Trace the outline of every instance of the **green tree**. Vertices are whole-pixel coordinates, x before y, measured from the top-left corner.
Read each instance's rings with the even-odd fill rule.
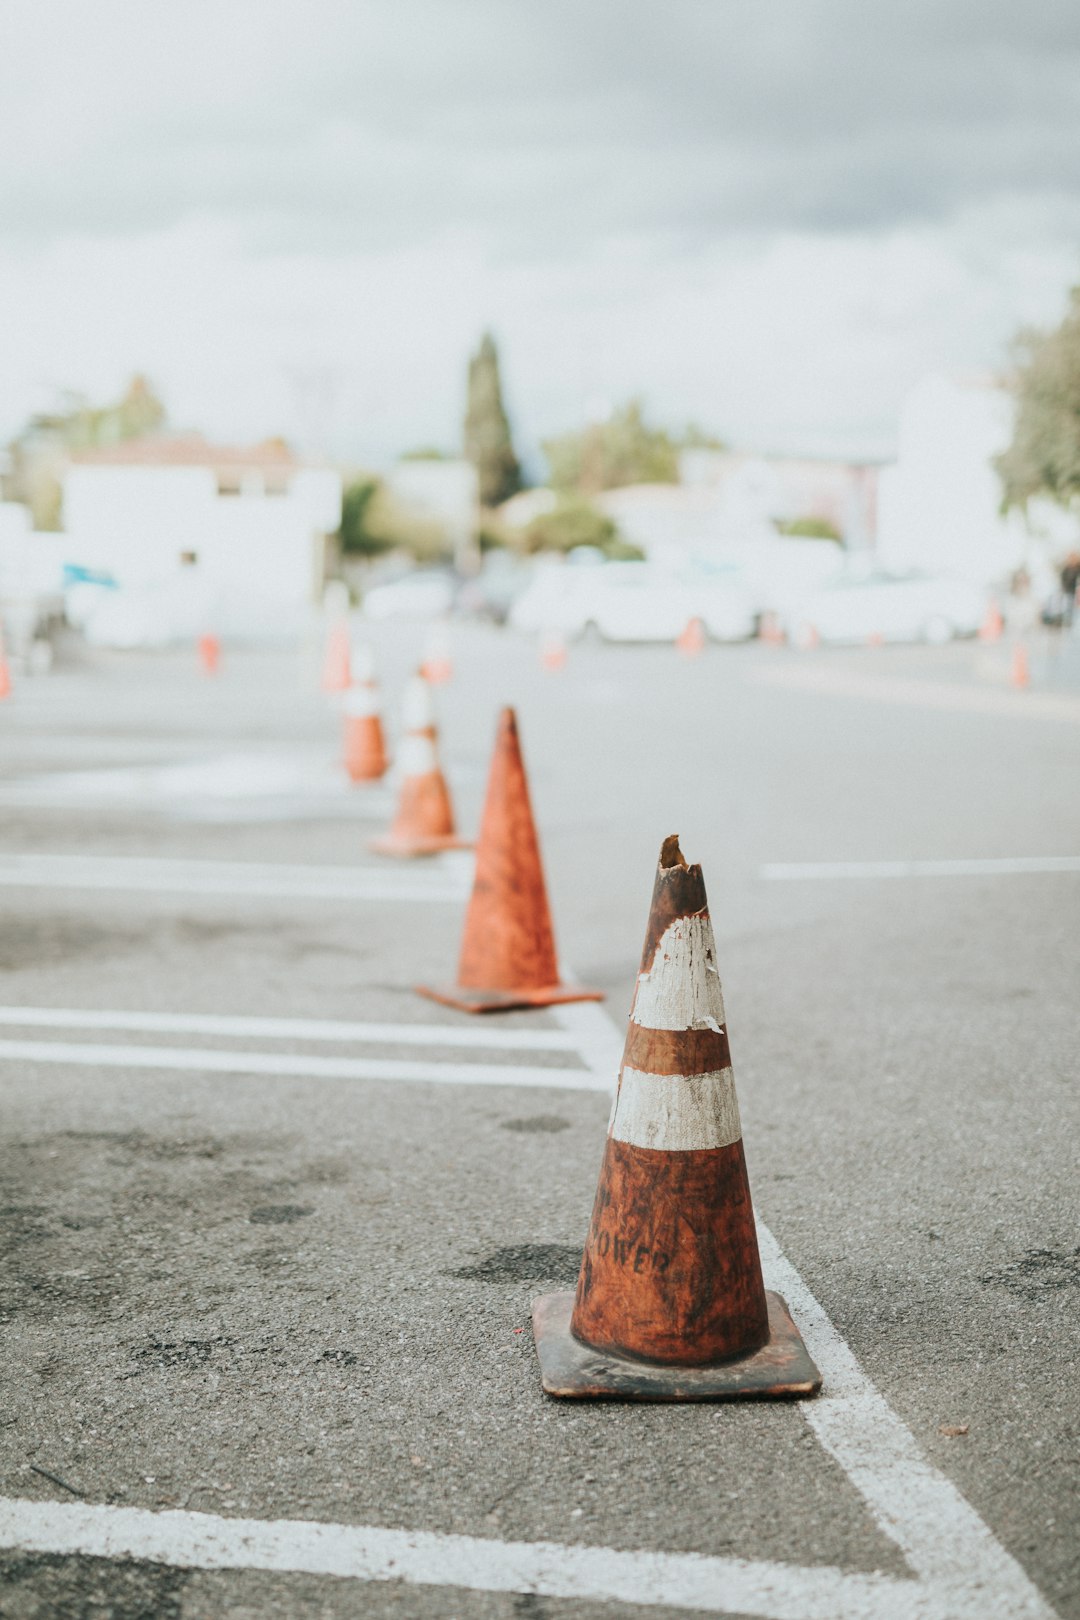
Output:
[[[493,336],[485,332],[476,353],[469,362],[467,404],[464,428],[464,453],[477,470],[480,504],[485,507],[495,507],[522,488],[521,468],[513,447],[509,421],[503,402],[497,349]]]
[[[602,550],[608,558],[620,560],[640,559],[644,553],[622,539],[613,520],[578,494],[562,495],[550,511],[539,514],[528,526],[524,534],[525,549],[530,552],[548,551],[567,552],[579,546],[591,546]]]
[[[647,424],[641,400],[635,399],[613,412],[606,421],[589,425],[584,431],[569,433],[543,442],[553,487],[564,492],[577,491],[587,496],[609,489],[637,483],[672,483],[678,480],[678,445],[666,431]]]
[[[1060,325],[1051,331],[1023,330],[1015,340],[1011,384],[1017,403],[1011,444],[994,462],[1002,484],[1003,508],[1022,507],[1034,496],[1043,495],[1067,507],[1080,501],[1080,286],[1071,289],[1068,311]]]
[[[419,561],[428,562],[446,559],[450,549],[449,539],[442,525],[408,511],[395,501],[380,479],[372,475],[359,475],[350,481],[343,494],[341,521],[337,536],[343,555],[354,558],[370,558],[395,550],[407,552]]]

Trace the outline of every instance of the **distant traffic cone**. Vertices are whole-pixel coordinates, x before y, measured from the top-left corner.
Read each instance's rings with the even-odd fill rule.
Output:
[[[388,762],[372,655],[367,648],[359,648],[352,653],[351,662],[353,682],[344,699],[344,766],[351,780],[357,782],[376,780],[386,773]]]
[[[1029,662],[1026,648],[1022,642],[1017,642],[1014,648],[1012,656],[1010,679],[1013,686],[1019,689],[1026,689],[1030,684],[1030,675]]]
[[[544,636],[540,649],[540,662],[543,669],[548,672],[557,672],[565,668],[568,656],[565,636],[560,632],[552,632]]]
[[[782,1299],[764,1290],[712,930],[701,869],[687,865],[673,836],[662,847],[624,1053],[577,1290],[544,1296],[533,1305],[533,1321],[544,1390],[551,1395],[666,1401],[812,1395],[822,1382]]]
[[[759,630],[759,639],[767,644],[776,645],[783,644],[786,639],[784,631],[778,615],[772,611],[767,611],[761,615]]]
[[[438,761],[435,716],[430,685],[419,673],[407,685],[403,701],[402,715],[405,731],[398,754],[398,764],[401,780],[397,809],[388,833],[373,841],[370,847],[378,853],[399,857],[416,857],[470,846],[456,835],[453,809],[448,787]]]
[[[602,999],[602,993],[559,982],[558,965],[539,848],[513,709],[505,708],[500,717],[477,850],[476,875],[467,913],[456,986],[445,988],[420,987],[421,994],[465,1012],[478,1013]]]
[[[703,651],[706,641],[704,625],[699,617],[691,617],[685,627],[676,640],[676,646],[680,653],[687,657],[695,657]]]
[[[221,659],[221,644],[219,639],[215,634],[208,633],[199,637],[197,645],[198,658],[201,671],[205,676],[215,676],[219,671]]]
[[[2,632],[0,632],[0,702],[10,697],[12,693],[12,684],[9,665],[6,653],[6,647],[3,639]]]
[[[981,641],[988,642],[999,640],[1004,633],[1005,623],[1000,608],[996,602],[991,602],[988,608],[983,623],[978,632],[978,637]]]
[[[429,637],[422,661],[419,667],[420,672],[431,685],[448,683],[453,678],[453,665],[451,656],[448,632],[443,628],[435,628]]]
[[[349,628],[346,618],[340,618],[331,625],[328,633],[321,679],[321,688],[324,693],[332,694],[347,691],[351,683]]]

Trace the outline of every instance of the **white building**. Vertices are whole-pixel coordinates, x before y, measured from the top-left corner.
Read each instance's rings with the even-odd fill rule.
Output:
[[[295,632],[322,591],[326,538],[340,523],[342,486],[336,470],[299,463],[281,441],[272,440],[249,449],[216,448],[197,435],[133,440],[74,454],[62,480],[67,562],[114,581],[113,603],[137,601],[144,612],[151,608],[159,633],[147,639],[165,640],[209,629],[243,636]]]
[[[994,379],[935,375],[926,378],[907,396],[900,418],[897,461],[882,471],[879,492],[878,556],[890,568],[919,568],[988,583],[1003,580],[1023,563],[1036,575],[1046,576],[1049,558],[1077,543],[1075,522],[1052,502],[1032,501],[1027,518],[1018,512],[1001,515],[1001,486],[992,461],[1010,442],[1014,409],[1011,395]]]

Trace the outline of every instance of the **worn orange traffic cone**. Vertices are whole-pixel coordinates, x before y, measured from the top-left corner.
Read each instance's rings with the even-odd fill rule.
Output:
[[[475,881],[467,913],[456,986],[445,988],[418,987],[421,994],[465,1012],[480,1013],[601,999],[603,993],[560,983],[554,939],[537,835],[533,818],[514,711],[508,707],[501,712],[478,844]]]
[[[215,676],[219,671],[221,659],[221,644],[219,639],[215,634],[208,633],[198,637],[197,650],[200,669],[205,676]]]
[[[453,678],[453,665],[451,656],[448,632],[444,629],[434,629],[429,637],[419,671],[430,684],[434,685],[448,683]]]
[[[685,627],[676,640],[676,646],[680,653],[687,657],[693,657],[698,655],[703,651],[706,640],[704,626],[700,618],[692,617],[688,621]]]
[[[568,654],[565,636],[560,632],[552,632],[544,636],[540,649],[540,663],[544,670],[552,673],[560,671],[566,666]]]
[[[533,1322],[544,1388],[550,1395],[672,1401],[812,1395],[822,1382],[782,1299],[764,1290],[711,921],[700,866],[687,866],[675,836],[663,842],[620,1074],[577,1291],[546,1295],[533,1305]]]
[[[344,698],[344,766],[352,782],[361,782],[379,779],[385,774],[388,764],[384,732],[381,718],[379,696],[372,655],[368,649],[360,648],[353,652],[351,660],[353,683]]]
[[[347,620],[341,618],[333,623],[328,633],[321,679],[321,690],[330,694],[347,691],[351,683],[349,630]]]
[[[992,602],[989,606],[983,623],[978,632],[978,637],[981,641],[988,642],[999,640],[1003,634],[1005,626],[1003,616],[997,602]]]
[[[470,846],[456,835],[453,809],[448,787],[438,761],[435,715],[429,683],[419,674],[408,683],[403,700],[402,716],[405,730],[398,755],[401,784],[396,812],[388,833],[373,841],[370,847],[378,853],[399,857],[415,857]]]
[[[1030,673],[1028,656],[1026,648],[1022,642],[1018,642],[1013,651],[1011,665],[1011,684],[1018,689],[1026,689],[1030,684]]]

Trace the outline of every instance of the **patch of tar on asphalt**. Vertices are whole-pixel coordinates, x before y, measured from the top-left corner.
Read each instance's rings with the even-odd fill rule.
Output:
[[[271,1225],[291,1223],[309,1216],[315,1212],[313,1206],[307,1206],[291,1204],[265,1205],[251,1210],[248,1216],[249,1223]]]
[[[146,935],[141,931],[98,926],[86,921],[60,918],[37,918],[25,913],[20,916],[18,929],[0,934],[0,970],[19,971],[52,967],[89,957],[99,961],[111,955],[124,954],[143,947]]]
[[[359,1358],[356,1353],[345,1349],[324,1349],[316,1360],[320,1363],[331,1363],[338,1366],[349,1367],[358,1364]]]
[[[502,1248],[474,1264],[460,1268],[449,1274],[456,1278],[502,1284],[549,1281],[571,1285],[577,1281],[581,1263],[581,1248],[564,1245],[544,1244],[525,1244]]]
[[[998,1271],[980,1276],[981,1283],[1003,1287],[1016,1296],[1031,1301],[1039,1301],[1050,1293],[1080,1286],[1080,1246],[1072,1250],[1035,1248],[1027,1251],[1019,1259],[1009,1263]]]
[[[44,1620],[48,1617],[61,1617],[65,1620],[182,1620],[184,1589],[193,1572],[138,1561],[36,1553],[0,1553],[0,1587],[4,1592],[2,1612],[5,1620]]]
[[[148,1344],[135,1349],[131,1353],[132,1359],[142,1364],[141,1371],[156,1368],[188,1367],[205,1365],[219,1350],[231,1348],[236,1342],[231,1338],[219,1336],[210,1339],[153,1340]]]
[[[537,1115],[506,1120],[501,1122],[501,1129],[524,1133],[556,1133],[569,1128],[570,1122],[563,1117],[549,1114]]]

